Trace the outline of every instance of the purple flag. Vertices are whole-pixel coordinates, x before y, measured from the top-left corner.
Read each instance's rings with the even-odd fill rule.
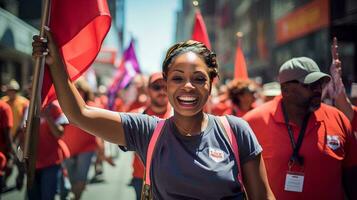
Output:
[[[114,79],[108,91],[108,109],[113,110],[114,105],[115,103],[116,95],[118,91],[119,90],[125,88],[130,82],[133,79],[135,75],[141,73],[140,69],[139,64],[136,57],[134,46],[134,42],[132,39],[128,47],[125,51],[114,78]]]

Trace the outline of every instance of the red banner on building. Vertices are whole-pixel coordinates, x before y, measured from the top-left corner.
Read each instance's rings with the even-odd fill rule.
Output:
[[[320,29],[329,26],[329,0],[315,0],[309,3],[304,6],[298,8],[292,12],[282,17],[276,21],[276,26],[275,30],[276,36],[276,44],[282,44],[292,40],[303,36]]]

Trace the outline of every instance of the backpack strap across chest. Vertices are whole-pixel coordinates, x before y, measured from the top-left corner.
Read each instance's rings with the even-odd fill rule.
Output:
[[[150,176],[150,172],[152,157],[157,141],[162,131],[161,131],[164,125],[166,120],[160,120],[157,125],[150,140],[147,152],[146,162],[145,175],[145,184],[150,186],[151,184]]]
[[[242,174],[239,156],[239,152],[238,145],[235,135],[227,119],[227,117],[223,116],[220,117],[218,117],[220,122],[223,126],[226,138],[227,139],[234,154],[235,159],[237,163],[239,172],[238,173],[238,180],[243,189],[244,192],[245,190],[242,179],[241,172]],[[150,140],[147,152],[146,164],[145,173],[145,188],[149,188],[151,184],[150,173],[152,158],[153,153],[155,149],[155,147],[161,133],[166,120],[162,120],[160,121],[159,121],[156,127]]]
[[[244,185],[243,183],[241,165],[240,163],[239,150],[237,140],[235,135],[230,125],[226,116],[220,116],[219,119],[222,124],[224,129],[224,133],[225,133],[232,150],[236,161],[238,166],[238,170],[239,170],[237,177],[239,182],[243,189],[244,192],[245,190]]]

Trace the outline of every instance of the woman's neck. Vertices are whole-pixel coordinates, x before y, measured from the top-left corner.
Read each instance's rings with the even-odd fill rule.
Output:
[[[193,116],[183,116],[176,112],[174,112],[173,121],[179,131],[181,135],[187,136],[191,136],[198,135],[206,128],[208,123],[208,119],[207,114],[201,111],[202,112],[200,112]]]

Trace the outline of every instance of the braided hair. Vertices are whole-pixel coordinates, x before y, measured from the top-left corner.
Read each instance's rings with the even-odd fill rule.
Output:
[[[197,41],[191,40],[189,40],[184,42],[180,42],[170,47],[166,54],[166,56],[163,62],[162,68],[163,74],[164,79],[166,80],[169,67],[172,62],[176,57],[180,55],[188,52],[192,52],[196,54],[201,58],[203,59],[209,70],[209,76],[211,81],[216,77],[218,77],[218,64],[216,58],[216,54],[206,47],[203,43]]]

